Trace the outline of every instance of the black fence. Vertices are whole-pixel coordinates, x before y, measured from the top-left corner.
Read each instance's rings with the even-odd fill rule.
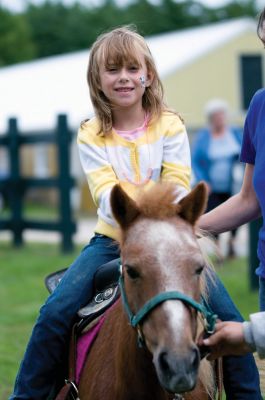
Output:
[[[9,163],[10,169],[8,177],[0,180],[0,192],[4,190],[7,195],[11,214],[11,218],[0,218],[0,230],[8,230],[12,231],[13,237],[13,244],[20,247],[23,243],[23,231],[27,229],[51,231],[56,231],[60,233],[62,238],[61,242],[63,252],[70,252],[73,248],[73,242],[72,237],[76,230],[76,225],[73,219],[70,201],[70,195],[71,189],[74,185],[74,181],[70,174],[70,147],[72,136],[67,124],[67,119],[66,115],[59,115],[57,121],[57,126],[54,132],[50,133],[44,132],[21,134],[18,129],[17,119],[13,118],[9,120],[7,133],[3,136],[0,136],[0,146],[6,147],[9,157]],[[58,172],[57,176],[48,178],[25,177],[21,176],[21,171],[20,148],[24,145],[35,145],[40,143],[45,144],[55,144],[57,152]],[[34,188],[56,188],[58,191],[58,219],[50,221],[43,221],[35,219],[27,219],[23,217],[24,196],[27,190]]]

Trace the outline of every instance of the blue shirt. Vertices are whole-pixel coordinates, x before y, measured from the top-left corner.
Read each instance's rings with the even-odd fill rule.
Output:
[[[192,144],[192,166],[194,177],[197,182],[203,180],[212,186],[212,184],[217,180],[212,179],[213,175],[212,170],[215,161],[212,156],[210,146],[211,148],[211,134],[208,128],[204,128],[197,133]],[[230,127],[229,130],[233,138],[233,139],[229,136],[230,139],[236,141],[232,144],[234,157],[232,158],[230,152],[229,157],[228,155],[230,167],[229,175],[226,175],[226,188],[225,192],[232,192],[233,188],[232,171],[231,165],[232,159],[234,163],[236,163],[239,157],[240,150],[242,139],[242,131],[234,127]],[[224,149],[222,145],[218,151],[227,151],[227,148]],[[238,152],[236,156],[235,149],[236,143],[238,147]],[[232,142],[229,139],[230,147]],[[227,136],[225,135],[224,139],[227,139]],[[227,163],[226,165],[226,171],[227,169]],[[229,189],[228,186],[228,181],[229,183]],[[221,175],[218,173],[219,177]]]
[[[257,274],[265,278],[265,226],[264,222],[265,210],[265,89],[261,89],[254,95],[250,104],[245,123],[244,130],[242,147],[240,161],[254,165],[253,180],[253,185],[261,209],[263,220],[263,224],[260,230],[259,235],[258,248],[257,252],[260,264],[256,271]]]
[[[227,193],[231,192],[232,182],[232,169],[236,159],[238,158],[240,151],[240,145],[230,130],[229,130],[219,137],[210,137],[209,151],[208,155],[211,162],[211,166],[208,171],[209,175],[209,180],[211,187],[212,191],[216,193]]]

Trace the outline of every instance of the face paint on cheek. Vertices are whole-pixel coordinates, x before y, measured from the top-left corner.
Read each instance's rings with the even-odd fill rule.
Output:
[[[145,86],[145,76],[140,76],[139,80],[140,78],[141,87],[144,88]]]

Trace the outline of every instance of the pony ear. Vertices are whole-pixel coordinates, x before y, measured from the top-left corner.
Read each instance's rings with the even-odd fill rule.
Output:
[[[137,217],[140,213],[140,212],[135,201],[128,196],[124,191],[119,184],[116,184],[111,191],[111,195],[110,200],[112,212],[115,218],[119,224],[123,229],[128,227]]]
[[[200,216],[202,215],[206,208],[208,195],[208,190],[206,184],[201,182],[195,186],[195,187],[187,196],[180,200],[179,204],[180,208],[178,215],[189,222],[194,225]]]

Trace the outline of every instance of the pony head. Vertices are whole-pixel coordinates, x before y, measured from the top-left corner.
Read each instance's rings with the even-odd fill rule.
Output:
[[[147,192],[143,192],[137,201],[130,198],[118,184],[114,187],[111,194],[111,203],[113,214],[119,225],[121,230],[120,242],[124,284],[126,295],[130,309],[135,315],[145,303],[162,292],[179,291],[199,303],[201,294],[201,284],[205,261],[198,244],[195,232],[195,226],[196,222],[205,209],[207,197],[207,190],[204,184],[200,183],[184,198],[178,204],[174,203],[176,195],[175,186],[170,184],[158,184]],[[196,384],[200,359],[199,352],[196,345],[197,325],[197,312],[182,301],[170,299],[156,306],[140,323],[140,329],[148,349],[152,355],[156,373],[162,387],[171,393],[181,393],[192,390]]]

